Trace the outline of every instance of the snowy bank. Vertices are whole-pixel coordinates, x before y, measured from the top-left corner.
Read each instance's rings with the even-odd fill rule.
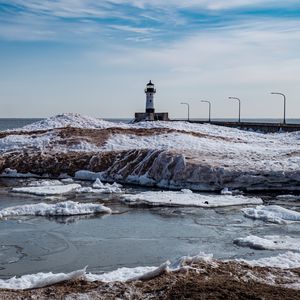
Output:
[[[295,211],[291,210],[275,205],[270,205],[268,206],[258,206],[255,208],[243,208],[242,211],[246,217],[254,219],[258,219],[267,222],[275,223],[280,224],[285,224],[291,222],[299,222],[300,220],[300,213]]]
[[[244,238],[238,238],[234,240],[234,243],[240,246],[244,247],[248,247],[253,249],[264,250],[291,250],[300,251],[300,239],[298,238],[294,238],[287,236],[280,236],[276,235],[259,237],[257,236],[252,235]]]
[[[98,178],[109,182],[132,183],[143,185],[177,189],[187,188],[199,191],[220,191],[225,188],[232,190],[238,189],[247,190],[291,190],[295,191],[300,189],[300,158],[298,151],[300,144],[299,133],[262,134],[206,124],[192,124],[184,122],[143,122],[135,124],[117,124],[75,114],[62,114],[27,126],[20,130],[0,132],[0,151],[3,155],[0,159],[0,173],[8,168],[15,169],[25,174],[30,173],[41,175],[58,176],[63,173],[80,178]],[[85,170],[93,172],[91,173],[75,173],[81,170]]]
[[[111,213],[111,209],[100,204],[86,203],[81,203],[70,201],[64,201],[66,202],[61,202],[53,204],[40,203],[23,205],[5,208],[0,210],[0,218],[8,217],[13,216],[24,216],[28,215],[41,216],[62,216],[83,215],[90,214],[107,213]]]
[[[121,197],[125,203],[132,204],[144,204],[156,206],[186,206],[209,207],[214,207],[233,206],[240,205],[261,204],[262,202],[261,198],[239,196],[225,195],[206,195],[195,193],[189,190],[183,190],[179,192],[171,191],[162,191],[156,192],[150,191],[137,194],[127,194]]]

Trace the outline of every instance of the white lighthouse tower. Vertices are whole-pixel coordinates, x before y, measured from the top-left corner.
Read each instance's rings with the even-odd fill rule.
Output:
[[[145,89],[146,97],[146,113],[153,113],[155,112],[154,105],[154,95],[156,92],[156,88],[155,90],[154,85],[150,80],[148,84],[147,84]]]

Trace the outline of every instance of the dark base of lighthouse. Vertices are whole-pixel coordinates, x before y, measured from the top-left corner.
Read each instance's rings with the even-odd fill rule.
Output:
[[[135,117],[134,122],[149,121],[169,121],[168,113],[165,112],[161,113],[156,113],[153,111],[154,112],[139,113],[135,113]]]

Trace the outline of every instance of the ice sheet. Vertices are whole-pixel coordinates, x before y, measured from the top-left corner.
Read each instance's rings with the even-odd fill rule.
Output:
[[[293,238],[289,236],[269,235],[261,237],[251,235],[244,238],[238,238],[234,240],[234,243],[240,246],[244,247],[248,247],[253,249],[264,250],[293,250],[300,251],[300,239],[298,238]]]
[[[231,206],[240,205],[261,204],[262,202],[261,198],[253,197],[236,196],[228,195],[206,195],[193,192],[189,190],[183,190],[179,192],[171,191],[158,191],[160,192],[152,191],[144,192],[137,194],[127,194],[122,197],[123,201],[130,204],[146,204],[156,206],[162,205],[165,206],[189,206],[210,207],[214,207]]]
[[[42,196],[49,195],[56,195],[69,193],[78,189],[81,188],[81,184],[77,184],[73,183],[75,184],[60,185],[62,184],[56,185],[51,185],[45,184],[47,185],[34,186],[20,187],[12,188],[12,191],[18,193],[24,193],[38,195]]]
[[[107,213],[111,213],[111,209],[100,204],[86,203],[80,203],[72,201],[66,201],[64,202],[60,202],[53,204],[42,203],[22,205],[10,207],[5,208],[0,210],[0,218],[12,216],[24,216],[28,215],[43,216],[59,216],[82,215],[88,214]]]
[[[300,220],[300,214],[299,212],[284,208],[280,206],[276,205],[271,205],[267,206],[258,206],[255,208],[243,208],[242,210],[245,216],[249,218],[262,220],[262,221],[275,223],[280,224],[285,224],[289,222],[299,222]]]

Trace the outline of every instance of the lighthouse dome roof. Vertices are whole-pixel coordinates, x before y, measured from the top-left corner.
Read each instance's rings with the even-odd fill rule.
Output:
[[[151,81],[151,79],[147,85],[148,86],[154,86],[154,85]]]

